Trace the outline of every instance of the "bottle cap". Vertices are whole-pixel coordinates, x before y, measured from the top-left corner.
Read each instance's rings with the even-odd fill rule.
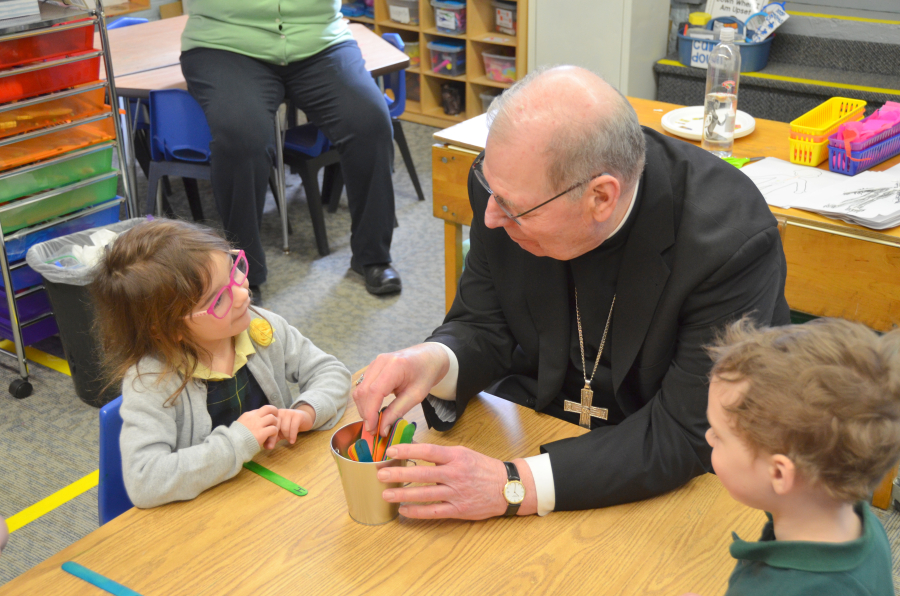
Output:
[[[733,42],[735,38],[735,29],[728,27],[723,27],[720,31],[720,42]]]
[[[693,26],[705,26],[711,19],[711,15],[707,13],[703,12],[694,12],[689,14],[688,19],[689,24]]]

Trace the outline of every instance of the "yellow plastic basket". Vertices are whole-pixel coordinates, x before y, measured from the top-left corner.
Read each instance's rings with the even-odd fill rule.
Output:
[[[835,132],[840,125],[846,122],[861,120],[864,116],[866,101],[839,97],[833,97],[790,123],[790,162],[799,164],[815,166],[826,160],[828,156],[828,137]]]

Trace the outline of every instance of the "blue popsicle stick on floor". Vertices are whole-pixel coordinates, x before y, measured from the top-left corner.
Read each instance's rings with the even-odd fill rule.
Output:
[[[62,565],[62,569],[67,572],[115,596],[141,596],[140,594],[77,563],[69,561]]]

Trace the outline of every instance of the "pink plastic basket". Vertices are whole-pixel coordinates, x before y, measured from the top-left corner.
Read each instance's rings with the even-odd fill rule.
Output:
[[[896,133],[892,136],[877,142],[885,134],[898,128],[895,126],[887,131],[859,143],[859,152],[856,146],[857,144],[851,142],[851,157],[848,156],[843,146],[843,141],[837,141],[834,134],[829,140],[829,169],[834,172],[852,176],[859,173],[900,153],[900,133]],[[868,144],[868,148],[862,148]],[[838,145],[833,144],[836,140]]]

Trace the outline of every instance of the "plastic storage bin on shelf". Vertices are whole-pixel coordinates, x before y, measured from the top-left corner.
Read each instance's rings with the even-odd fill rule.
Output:
[[[420,44],[417,40],[416,42],[404,42],[404,53],[406,53],[410,59],[410,64],[409,68],[419,68],[420,64]]]
[[[0,69],[5,69],[31,62],[48,60],[93,49],[94,27],[92,21],[86,21],[85,26],[53,32],[42,35],[4,41],[0,41]]]
[[[431,70],[436,74],[440,74],[448,76],[457,76],[464,75],[466,70],[465,55],[465,46],[464,42],[447,41],[443,42],[431,41],[426,44],[430,51],[431,59]]]
[[[104,103],[105,97],[105,88],[99,85],[88,86],[88,90],[37,104],[25,106],[0,112],[0,139],[13,135],[20,134],[46,127],[65,123],[78,119],[98,114],[108,110]]]
[[[482,91],[479,95],[482,102],[483,112],[487,112],[490,106],[494,99],[500,95],[500,92]]]
[[[741,73],[760,71],[767,65],[772,44],[775,38],[775,34],[760,42],[745,42],[743,22],[733,17],[719,17],[709,21],[705,27],[707,34],[712,33],[716,22],[734,23],[738,25],[738,34],[735,38],[735,43],[739,47],[741,55]],[[702,67],[692,62],[692,56],[699,60],[703,60],[718,42],[718,38],[712,39],[693,37],[689,28],[687,36],[682,29],[677,32],[677,48],[680,62],[685,66]]]
[[[440,33],[455,35],[464,35],[466,32],[466,3],[455,0],[431,0],[431,4],[434,8],[436,27]]]
[[[108,116],[93,122],[89,122],[69,128],[60,127],[60,130],[5,146],[0,146],[0,172],[56,156],[65,153],[115,139],[114,124],[112,117]]]
[[[484,52],[482,55],[484,60],[485,72],[488,79],[502,83],[512,83],[516,81],[516,61],[515,56],[509,56]]]
[[[828,158],[828,137],[837,131],[838,127],[845,122],[862,120],[864,112],[866,101],[839,97],[833,97],[790,123],[790,162],[805,165],[816,166]]]
[[[0,207],[0,218],[3,233],[7,234],[23,228],[109,200],[115,197],[117,185],[117,170],[106,173],[20,200],[9,202]]]
[[[54,159],[24,167],[17,173],[11,172],[0,184],[0,204],[16,199],[73,183],[86,178],[112,171],[112,146],[107,145],[73,152]]]
[[[511,35],[516,35],[517,31],[517,2],[507,2],[500,0],[492,0],[491,4],[494,9],[495,19],[495,31]]]
[[[0,78],[0,103],[15,101],[61,90],[95,81],[99,78],[100,56],[72,63],[64,64],[33,71],[27,71],[8,75]],[[10,71],[4,71],[0,75],[5,74]]]
[[[419,7],[418,0],[387,0],[389,16],[391,20],[403,24],[414,26],[419,26]]]

